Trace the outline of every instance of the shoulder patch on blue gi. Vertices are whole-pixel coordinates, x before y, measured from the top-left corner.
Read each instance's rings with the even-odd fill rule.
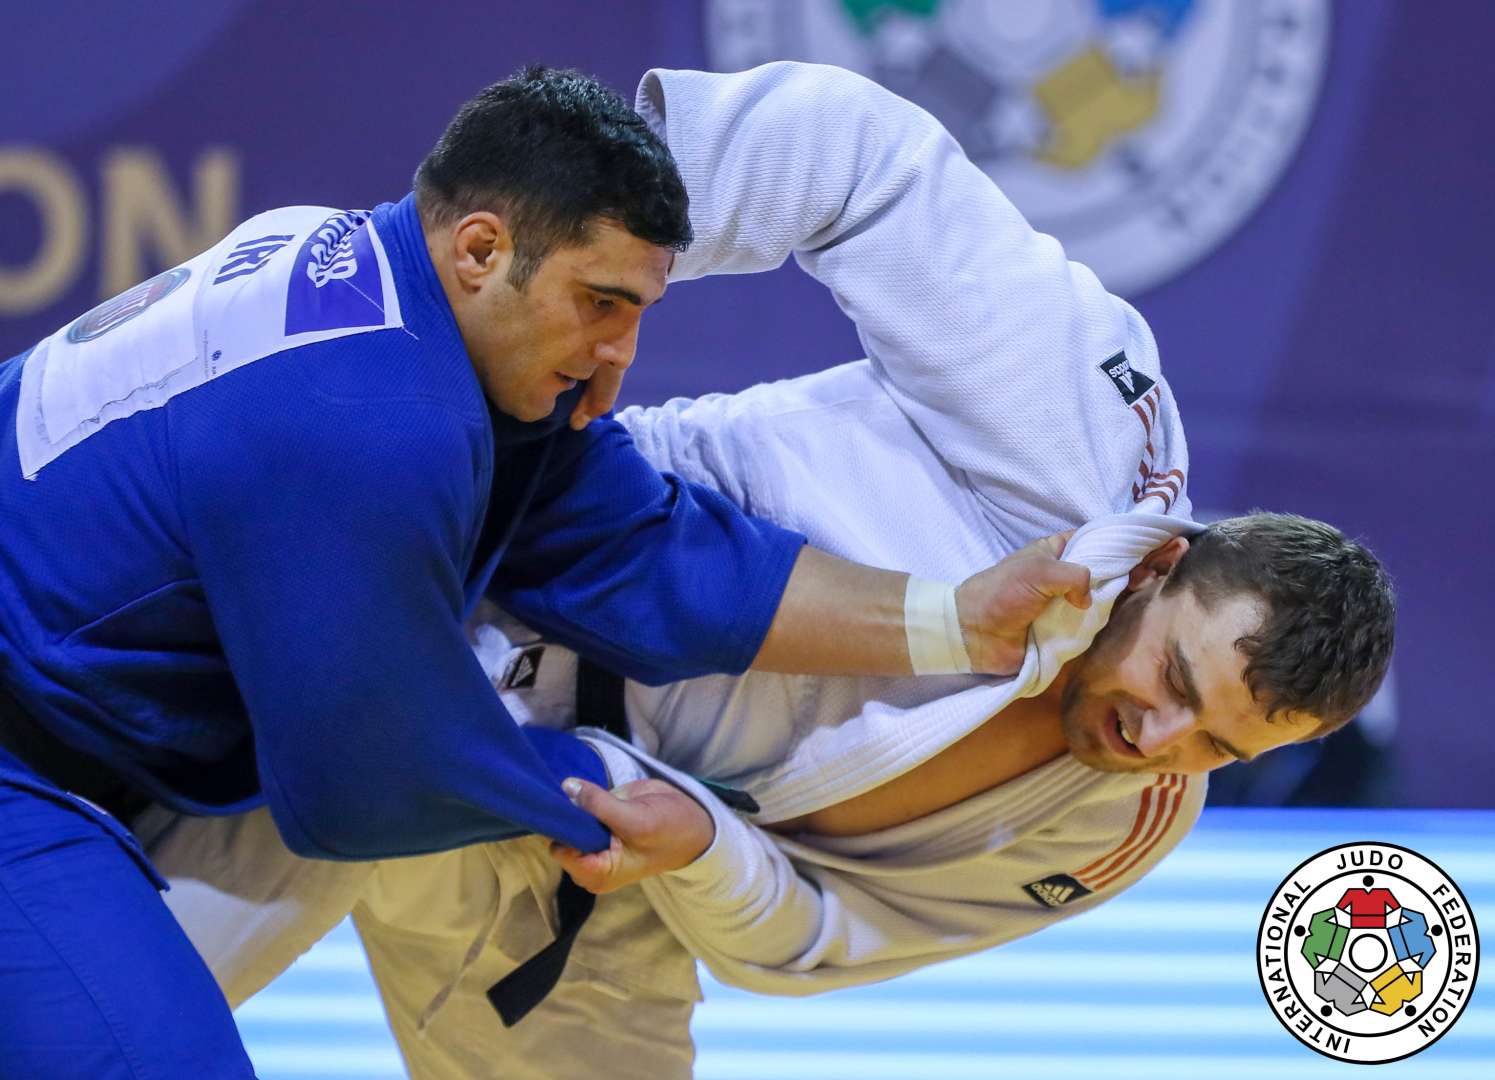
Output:
[[[370,216],[368,211],[343,211],[330,215],[303,241],[289,275],[285,314],[285,335],[385,325],[384,289],[379,261],[374,252],[372,231],[365,226]]]
[[[507,671],[500,686],[501,690],[534,688],[546,646],[538,643],[524,649],[514,658]]]
[[[404,325],[390,261],[367,212],[315,207],[287,207],[250,218],[212,248],[102,304],[38,344],[24,360],[16,420],[19,457],[24,477],[34,479],[41,468],[111,423],[164,405],[172,398],[246,364],[297,346]],[[296,259],[273,256],[295,244]]]
[[[1046,907],[1059,907],[1080,898],[1092,894],[1091,890],[1070,875],[1060,873],[1024,885],[1023,889],[1039,904]]]
[[[1155,384],[1154,380],[1139,371],[1133,369],[1124,351],[1116,354],[1098,365],[1100,370],[1109,378],[1128,406],[1132,405],[1142,398]]]

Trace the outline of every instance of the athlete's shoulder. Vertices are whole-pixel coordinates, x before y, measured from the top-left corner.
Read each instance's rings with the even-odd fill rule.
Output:
[[[371,223],[371,212],[298,205],[253,216],[211,248],[99,305],[41,342],[25,360],[20,387],[18,436],[22,468],[28,477],[107,426],[183,399],[201,401],[204,395],[188,393],[266,359],[314,345],[360,337],[390,337],[406,328],[393,259]],[[426,340],[423,354],[444,371],[434,395],[481,401],[459,341]],[[410,370],[409,349],[384,370],[374,367],[359,380],[366,386],[379,383],[387,373],[402,376]]]

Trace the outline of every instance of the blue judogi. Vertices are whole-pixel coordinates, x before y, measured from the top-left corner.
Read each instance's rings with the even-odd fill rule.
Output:
[[[0,683],[51,736],[107,763],[137,789],[188,813],[234,813],[266,801],[288,844],[302,855],[380,859],[536,831],[591,851],[607,834],[558,791],[564,774],[605,780],[593,752],[566,736],[523,734],[505,712],[463,637],[462,620],[484,593],[540,630],[628,676],[651,683],[749,666],[770,624],[803,538],[747,517],[718,495],[654,472],[611,418],[574,433],[564,423],[577,392],[563,397],[549,421],[523,425],[488,408],[426,251],[412,197],[367,215],[297,207],[252,218],[212,250],[91,312],[0,370]],[[130,1063],[138,1048],[76,1075],[62,1046],[109,1043],[101,1031],[150,1032],[163,1063],[173,1061],[177,1026],[218,1057],[238,1043],[220,996],[200,991],[207,974],[159,922],[148,865],[122,829],[0,750],[0,1011],[0,1077],[189,1075]],[[35,916],[66,893],[70,919],[47,928]],[[132,902],[116,907],[103,882],[130,878]],[[246,1075],[241,1049],[236,1060],[192,1076]],[[77,947],[82,926],[96,947]],[[29,826],[9,831],[12,812]]]

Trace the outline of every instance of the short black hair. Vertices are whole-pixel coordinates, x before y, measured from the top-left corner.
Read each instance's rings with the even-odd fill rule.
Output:
[[[1263,603],[1263,618],[1258,630],[1234,642],[1247,659],[1243,677],[1255,701],[1267,709],[1267,719],[1284,712],[1304,712],[1320,720],[1311,737],[1326,735],[1351,720],[1376,693],[1388,667],[1394,643],[1396,602],[1389,576],[1370,550],[1326,523],[1289,514],[1257,511],[1214,523],[1198,536],[1167,578],[1165,593],[1189,586],[1206,610],[1222,599],[1241,594],[1256,595]]]
[[[522,290],[544,259],[560,247],[586,244],[591,224],[599,218],[618,222],[635,237],[680,252],[692,241],[686,191],[670,151],[616,92],[575,71],[532,66],[484,89],[461,107],[414,176],[417,206],[426,224],[446,224],[478,210],[491,210],[502,215],[514,241],[515,256],[508,280]]]

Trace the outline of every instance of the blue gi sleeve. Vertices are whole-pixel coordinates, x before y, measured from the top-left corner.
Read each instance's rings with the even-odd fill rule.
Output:
[[[747,515],[720,494],[656,470],[638,452],[626,430],[609,416],[578,432],[559,432],[528,511],[522,518],[489,588],[490,598],[537,629],[617,673],[654,685],[709,673],[740,673],[750,667],[769,629],[805,537]]]
[[[608,833],[560,792],[557,772],[607,782],[598,758],[573,738],[544,744],[553,772],[502,707],[462,631],[464,573],[483,508],[481,415],[469,418],[442,400],[334,396],[298,377],[296,354],[282,354],[231,373],[169,403],[181,520],[224,651],[249,712],[263,791],[283,838],[298,855],[354,859],[407,855],[514,836],[529,829],[587,851],[605,847]]]

